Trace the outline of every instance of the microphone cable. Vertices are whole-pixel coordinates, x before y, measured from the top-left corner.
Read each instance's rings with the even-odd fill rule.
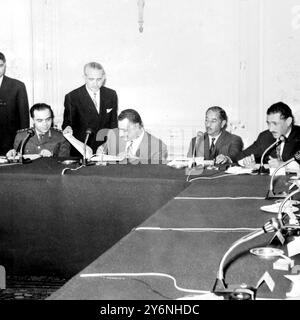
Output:
[[[211,180],[220,178],[230,176],[236,176],[239,174],[233,173],[229,173],[221,175],[217,176],[205,177],[200,177],[194,178],[190,180],[186,179],[188,180],[185,181],[190,182],[198,180]],[[188,178],[190,176],[189,174]]]
[[[265,197],[245,197],[241,196],[243,197],[174,197],[174,200],[265,200]]]
[[[75,171],[76,171],[80,169],[81,168],[86,167],[84,165],[80,165],[79,167],[72,169],[74,168],[70,168],[68,167],[63,169],[61,173],[61,175],[64,175],[66,173],[64,172],[68,170]]]
[[[225,232],[223,233],[230,232],[243,232],[256,231],[260,229],[261,228],[249,228],[245,227],[229,228],[179,228],[165,227],[167,228],[159,227],[138,227],[131,230],[134,231],[170,231],[189,232]]]
[[[68,167],[63,169],[61,173],[61,175],[64,175],[66,170],[76,171],[82,168],[86,167],[86,165],[81,164],[79,167],[75,168],[70,168]],[[93,154],[91,157],[91,158],[97,155],[98,154]]]
[[[161,273],[149,272],[147,273],[94,273],[80,274],[81,279],[82,278],[95,277],[101,277],[111,279],[120,279],[124,280],[127,277],[162,277],[167,278],[172,280],[175,288],[179,291],[193,293],[198,293],[205,294],[210,293],[210,291],[204,290],[189,289],[178,286],[175,277],[165,273]]]

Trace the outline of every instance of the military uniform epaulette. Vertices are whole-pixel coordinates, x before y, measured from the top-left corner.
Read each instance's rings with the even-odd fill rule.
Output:
[[[23,129],[17,130],[17,133],[27,132],[28,129],[34,129],[32,128],[27,128]]]

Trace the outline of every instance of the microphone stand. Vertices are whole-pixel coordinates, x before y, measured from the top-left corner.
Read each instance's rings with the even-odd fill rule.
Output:
[[[269,174],[269,169],[266,169],[263,164],[263,161],[265,156],[268,151],[274,147],[276,147],[282,143],[285,139],[285,137],[284,136],[280,136],[279,140],[277,140],[266,149],[263,153],[261,157],[260,167],[259,168],[257,172],[260,175],[264,175]]]
[[[219,265],[217,276],[217,278],[214,284],[212,291],[215,294],[230,299],[235,299],[242,300],[247,299],[254,300],[256,293],[256,289],[245,285],[237,285],[229,287],[225,282],[224,269],[224,265],[227,258],[232,251],[241,244],[253,239],[265,233],[275,232],[281,228],[282,224],[280,220],[275,218],[270,219],[263,227],[241,238],[232,244],[230,248],[226,251]]]
[[[271,177],[269,188],[265,199],[267,200],[274,199],[281,199],[286,197],[288,195],[285,193],[275,194],[273,190],[273,181],[276,174],[279,170],[290,163],[295,160],[294,157],[293,157],[279,166],[279,167],[275,169]]]
[[[86,147],[89,136],[92,132],[91,129],[87,129],[86,131],[86,135],[83,148],[83,155],[82,166],[86,166],[87,165],[86,156]]]
[[[284,207],[285,203],[290,199],[292,199],[292,197],[296,194],[300,192],[300,188],[299,188],[295,190],[291,193],[281,202],[278,213],[278,219],[283,220],[283,214],[282,214]]]
[[[34,136],[35,133],[33,129],[28,129],[26,137],[22,140],[22,143],[20,148],[19,163],[24,164],[30,163],[33,161],[29,159],[24,159],[23,155],[24,149],[24,147],[26,143],[30,137]]]
[[[281,221],[282,221],[283,226],[280,231],[281,235],[281,236],[276,233],[269,243],[274,244],[278,243],[279,242],[275,240],[277,236],[280,240],[281,238],[281,243],[282,245],[285,241],[285,237],[291,236],[291,235],[295,234],[299,237],[300,227],[298,216],[294,215],[295,219],[297,219],[298,224],[295,224],[295,222],[291,222],[291,218],[289,219],[288,223],[284,223],[285,216],[286,216],[290,217],[287,213],[283,214],[284,207],[287,201],[291,198],[296,194],[300,192],[300,188],[298,188],[286,197],[281,203],[278,212],[277,218]],[[283,231],[285,231],[284,233],[283,235]]]
[[[190,176],[191,175],[199,175],[203,173],[204,166],[198,166],[195,159],[196,157],[197,147],[199,143],[200,139],[203,135],[204,134],[200,131],[199,131],[196,136],[195,141],[192,152],[192,161],[191,165],[187,168],[186,173],[186,175]]]
[[[197,165],[196,160],[195,162],[196,153],[196,149],[199,141],[199,137],[197,136],[195,139],[195,140],[192,156],[192,161],[191,168],[195,168]]]

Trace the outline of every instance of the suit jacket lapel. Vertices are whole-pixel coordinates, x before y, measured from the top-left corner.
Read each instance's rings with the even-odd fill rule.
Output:
[[[144,130],[144,135],[142,140],[140,144],[138,150],[137,148],[136,156],[141,158],[145,158],[144,157],[147,151],[148,154],[148,145],[149,137],[147,132],[145,131]]]
[[[226,132],[223,130],[217,141],[215,145],[215,150],[217,155],[218,153],[218,152],[223,144],[226,137]]]
[[[292,152],[294,148],[294,146],[297,140],[296,132],[293,126],[292,129],[292,130],[284,145],[284,146],[283,150],[282,155],[284,161],[290,160],[286,158],[292,156],[293,156]],[[287,155],[287,157],[284,156]]]
[[[87,110],[89,113],[93,113],[94,115],[98,117],[99,115],[97,111],[93,101],[88,92],[85,86],[85,84],[82,88],[82,93],[83,105],[86,105]]]
[[[204,159],[207,159],[205,160],[209,159],[209,140],[208,135],[206,132],[204,135]]]
[[[8,78],[4,75],[2,81],[1,87],[0,88],[0,92],[1,96],[4,96],[5,95],[9,88],[9,82]]]
[[[103,113],[105,111],[105,107],[106,103],[104,95],[104,90],[102,86],[100,89],[100,113]]]

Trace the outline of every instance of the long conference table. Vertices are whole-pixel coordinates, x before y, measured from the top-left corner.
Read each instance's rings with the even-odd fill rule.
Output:
[[[189,292],[176,288],[170,276],[175,278],[179,288],[210,291],[214,283],[220,259],[232,243],[255,228],[261,227],[274,215],[260,210],[260,206],[273,203],[264,199],[271,177],[245,175],[233,176],[216,171],[207,171],[199,176],[190,176],[188,183],[185,170],[172,168],[165,165],[126,165],[88,166],[80,168],[76,165],[65,165],[58,159],[38,159],[29,164],[0,166],[0,264],[6,268],[7,275],[58,275],[70,279],[63,287],[49,297],[50,300],[61,299],[175,299],[189,297]],[[267,245],[273,235],[268,233],[234,250],[225,266],[226,282],[230,284],[246,283],[253,286],[267,270],[276,283],[273,293],[264,286],[259,288],[258,295],[268,298],[272,297],[283,298],[290,287],[290,281],[283,276],[290,272],[273,270],[274,259],[268,260],[249,254],[249,248]],[[275,180],[275,190],[287,190],[288,185],[286,177]],[[105,273],[111,276],[82,278],[81,274]]]
[[[237,240],[263,225],[276,214],[263,211],[259,208],[275,201],[264,200],[269,187],[270,176],[246,175],[232,175],[219,172],[204,172],[204,174],[190,179],[187,185],[181,185],[182,190],[178,191],[154,213],[136,225],[130,232],[75,275],[62,287],[47,299],[52,300],[88,300],[151,300],[198,299],[201,294],[212,290],[216,278],[220,260],[228,248]],[[225,264],[224,270],[226,283],[230,285],[245,283],[249,286],[256,287],[263,276],[268,275],[275,285],[272,289],[264,282],[257,288],[257,298],[268,299],[284,299],[291,288],[291,281],[284,276],[292,274],[292,270],[278,270],[273,268],[273,263],[279,258],[266,258],[251,254],[249,249],[274,246],[281,248],[286,254],[286,244],[282,245],[273,240],[274,233],[262,235],[237,247],[230,255]],[[152,167],[149,171],[161,173],[161,179],[166,169],[168,177],[177,177],[183,183],[186,179],[185,170],[165,167]],[[275,178],[275,192],[287,191],[289,186],[288,177],[281,176]],[[142,175],[150,169],[145,166],[134,168]],[[126,169],[115,167],[117,177]],[[299,255],[293,257],[296,266],[300,264]],[[142,212],[149,204],[148,202],[139,208]],[[121,208],[124,204],[120,201],[116,207]],[[84,240],[78,238],[78,243]],[[78,177],[74,175],[74,182]]]

